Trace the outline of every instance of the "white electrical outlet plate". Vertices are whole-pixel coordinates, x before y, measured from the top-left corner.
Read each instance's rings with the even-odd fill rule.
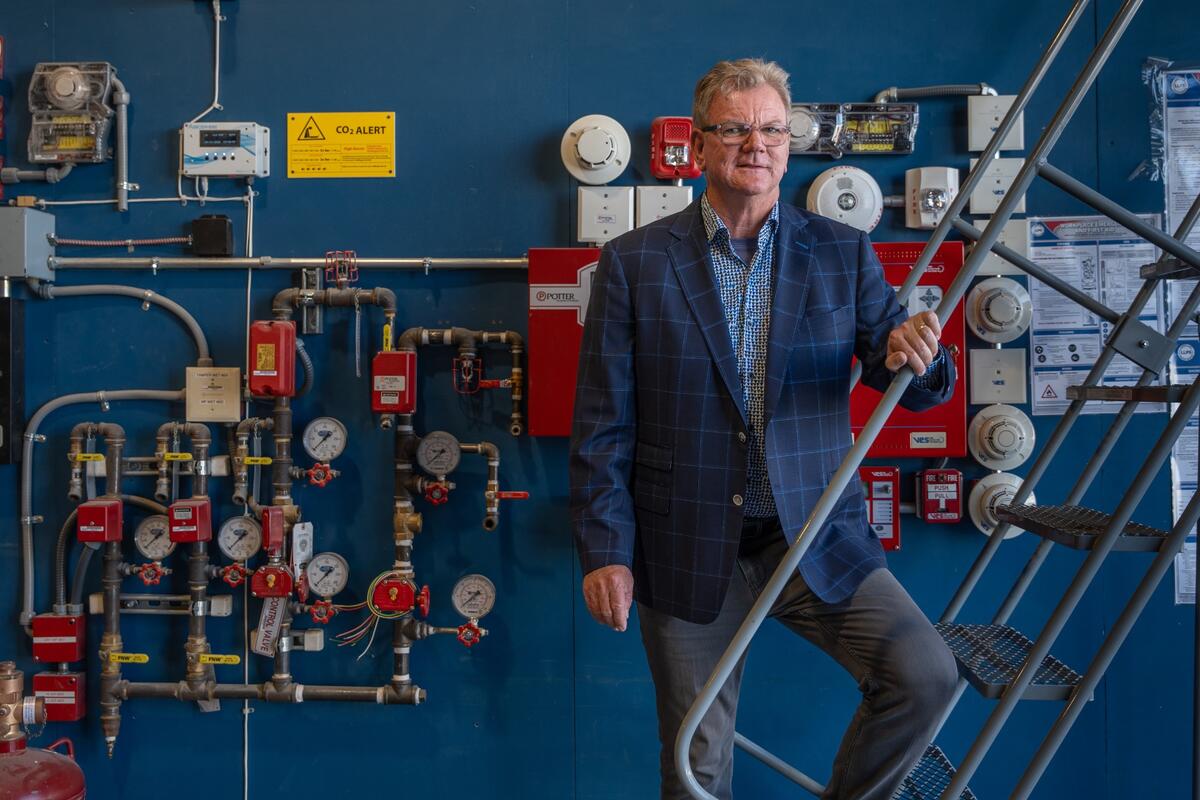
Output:
[[[577,238],[580,242],[600,245],[634,228],[634,187],[580,186],[578,190],[578,201]]]
[[[995,158],[989,164],[983,177],[976,186],[970,197],[970,214],[975,215],[989,215],[995,213],[1025,162],[1024,158]],[[1017,213],[1025,213],[1025,199],[1023,194],[1013,212]],[[974,170],[979,159],[972,158],[970,162],[971,169]]]
[[[1023,404],[1028,402],[1027,351],[1023,348],[1011,348],[1001,349],[970,349],[970,403],[984,405],[997,403],[1006,404]]]
[[[1027,219],[1010,219],[1003,228],[998,241],[1005,246],[1026,258],[1030,257],[1029,236],[1029,224]],[[977,273],[978,276],[1021,275],[1026,274],[1011,263],[990,251]],[[976,221],[975,226],[981,231],[985,229],[990,219],[984,218]]]
[[[968,96],[968,149],[973,152],[984,151],[1012,105],[1016,99],[1016,95],[1002,95],[998,96]],[[1017,118],[1016,123],[1002,142],[1000,151],[1024,150],[1024,120],[1023,112]]]
[[[653,185],[636,187],[636,226],[641,227],[649,223],[683,210],[692,202],[692,186]]]

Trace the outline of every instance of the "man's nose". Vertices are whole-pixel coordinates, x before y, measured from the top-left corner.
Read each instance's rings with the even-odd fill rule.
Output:
[[[752,152],[766,150],[766,146],[760,130],[753,126],[742,145],[743,151]]]

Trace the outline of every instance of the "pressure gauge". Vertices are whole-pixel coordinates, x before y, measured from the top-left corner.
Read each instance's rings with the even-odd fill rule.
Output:
[[[789,115],[789,126],[791,130],[789,149],[791,153],[801,153],[810,149],[819,141],[820,123],[815,115],[801,106],[793,105]]]
[[[472,574],[463,577],[457,582],[452,591],[452,601],[455,608],[461,615],[470,619],[477,620],[483,617],[491,611],[494,605],[496,597],[496,590],[494,584],[486,577],[480,574]]]
[[[332,417],[325,416],[313,420],[305,428],[302,439],[304,448],[310,457],[319,462],[328,462],[341,455],[346,447],[348,436],[346,426],[338,420]]]
[[[222,552],[230,559],[237,562],[245,562],[259,551],[262,545],[262,532],[260,524],[253,517],[243,516],[229,518],[221,527],[218,534],[218,544]]]
[[[168,518],[163,515],[154,515],[146,518],[139,524],[134,533],[134,542],[139,552],[146,558],[152,561],[161,561],[170,555],[176,547],[168,535]]]
[[[314,555],[307,565],[306,572],[309,588],[313,593],[329,599],[340,592],[346,587],[349,577],[349,566],[346,560],[337,553],[325,552]]]
[[[421,441],[416,454],[417,461],[422,469],[440,479],[454,471],[460,463],[461,453],[460,444],[456,438],[448,432],[440,431],[435,431],[426,435]]]

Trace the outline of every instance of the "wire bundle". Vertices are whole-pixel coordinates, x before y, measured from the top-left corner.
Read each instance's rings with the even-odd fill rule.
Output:
[[[374,603],[375,590],[382,581],[393,577],[406,578],[400,573],[393,570],[381,573],[370,584],[364,601],[354,604],[333,606],[340,612],[367,608],[371,614],[354,627],[335,635],[339,647],[356,645],[365,638],[368,642],[362,652],[358,657],[359,661],[369,651],[373,642],[380,620],[393,620],[412,614],[411,610],[403,612],[384,611]]]

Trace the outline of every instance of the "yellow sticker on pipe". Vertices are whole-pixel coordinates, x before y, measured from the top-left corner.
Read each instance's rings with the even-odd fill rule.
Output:
[[[241,663],[241,658],[237,655],[213,654],[201,654],[198,661],[202,664],[229,665],[237,665]]]
[[[104,455],[101,453],[88,453],[80,452],[75,455],[75,461],[80,462],[99,462],[104,461]]]
[[[109,659],[110,663],[128,664],[145,664],[149,662],[149,655],[142,653],[130,653],[114,652],[109,654]]]
[[[180,461],[181,462],[194,460],[191,453],[183,452],[166,452],[163,457],[165,461],[172,462]]]
[[[247,456],[244,460],[244,464],[252,466],[264,466],[272,464],[272,458],[263,456]]]

